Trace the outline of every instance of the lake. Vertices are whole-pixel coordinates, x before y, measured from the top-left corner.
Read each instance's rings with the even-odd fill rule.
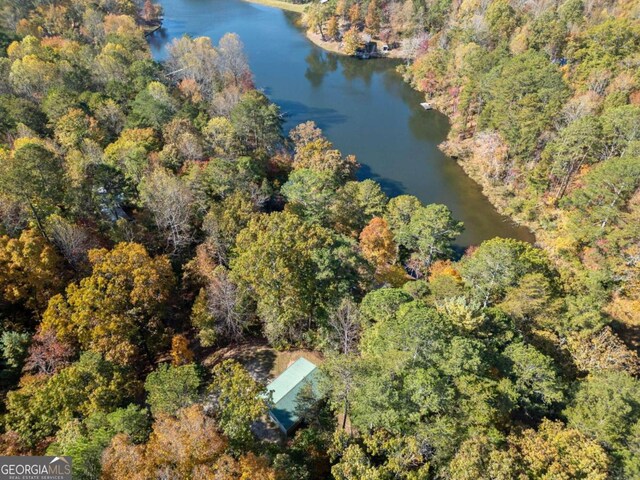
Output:
[[[397,61],[387,59],[359,60],[326,52],[310,42],[296,23],[297,14],[239,0],[160,0],[165,12],[164,27],[149,38],[155,58],[164,58],[167,44],[174,38],[187,34],[193,37],[208,36],[216,43],[227,32],[237,33],[243,42],[257,85],[286,113],[286,130],[307,120],[314,120],[331,142],[345,154],[354,154],[362,166],[358,174],[359,179],[371,178],[379,182],[388,195],[412,194],[425,203],[442,203],[450,208],[456,219],[464,221],[465,231],[458,241],[458,247],[466,247],[496,236],[532,241],[533,237],[527,229],[514,225],[508,218],[501,216],[482,194],[480,187],[467,176],[458,164],[440,151],[437,145],[446,139],[449,127],[447,117],[435,111],[425,111],[419,104],[423,99],[422,95],[410,88],[396,71]]]

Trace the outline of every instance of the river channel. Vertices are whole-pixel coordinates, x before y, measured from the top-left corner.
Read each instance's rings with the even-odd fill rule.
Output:
[[[312,119],[343,154],[354,154],[362,166],[358,174],[360,179],[370,178],[379,182],[388,195],[412,194],[425,203],[442,203],[450,208],[456,219],[464,221],[465,231],[458,241],[458,248],[473,245],[496,236],[532,241],[533,237],[527,229],[514,225],[508,218],[501,216],[482,194],[480,187],[467,176],[458,164],[439,150],[438,146],[447,136],[449,125],[447,117],[436,111],[426,111],[419,105],[423,97],[407,85],[396,71],[397,61],[385,59],[360,60],[326,52],[309,41],[296,22],[297,14],[239,0],[161,0],[165,13],[163,28],[150,37],[154,57],[161,59],[166,55],[166,47],[172,39],[186,34],[193,37],[208,36],[216,43],[227,32],[237,33],[243,41],[257,87],[263,90],[281,109],[286,116],[286,129]]]

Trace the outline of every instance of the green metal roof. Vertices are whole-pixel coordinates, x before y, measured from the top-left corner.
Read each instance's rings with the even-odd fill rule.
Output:
[[[273,406],[270,410],[271,415],[280,426],[282,430],[287,433],[297,424],[300,419],[296,414],[297,397],[299,393],[306,384],[310,383],[317,395],[317,367],[309,361],[301,357],[289,367],[279,376],[267,386],[267,390],[272,392],[272,396]]]

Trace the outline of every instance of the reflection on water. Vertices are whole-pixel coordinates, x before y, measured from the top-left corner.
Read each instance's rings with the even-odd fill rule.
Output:
[[[334,72],[338,69],[338,57],[334,56],[324,55],[323,52],[317,49],[313,49],[306,58],[306,60],[308,67],[305,73],[305,76],[309,81],[312,87],[316,88],[321,86],[323,80],[327,73]]]
[[[160,0],[166,12],[164,28],[150,38],[155,58],[163,59],[168,41],[184,34],[195,36],[210,36],[215,43],[228,31],[239,34],[245,46],[258,88],[262,89],[285,112],[287,129],[307,120],[314,120],[333,143],[346,154],[355,154],[362,166],[358,174],[359,179],[370,178],[380,183],[388,195],[413,194],[426,203],[444,203],[465,226],[465,232],[460,239],[460,246],[475,244],[492,237],[499,236],[531,240],[531,234],[525,229],[516,227],[504,217],[500,216],[481,193],[479,186],[467,177],[457,163],[445,156],[436,146],[445,139],[449,129],[447,117],[434,111],[425,111],[419,105],[423,98],[405,83],[396,71],[398,61],[381,59],[364,61],[337,55],[319,49],[306,39],[296,22],[297,14],[237,0]]]

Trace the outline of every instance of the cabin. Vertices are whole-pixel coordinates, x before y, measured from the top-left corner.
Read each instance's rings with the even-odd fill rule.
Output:
[[[356,57],[362,59],[367,59],[371,58],[376,57],[378,53],[377,48],[377,43],[372,41],[367,42],[360,48],[356,52]]]
[[[279,428],[286,435],[292,434],[302,420],[297,414],[297,403],[298,395],[306,385],[311,385],[315,397],[319,397],[318,388],[318,370],[316,365],[304,358],[299,358],[267,386],[267,391],[271,393],[272,397],[272,406],[269,411],[269,415]]]

